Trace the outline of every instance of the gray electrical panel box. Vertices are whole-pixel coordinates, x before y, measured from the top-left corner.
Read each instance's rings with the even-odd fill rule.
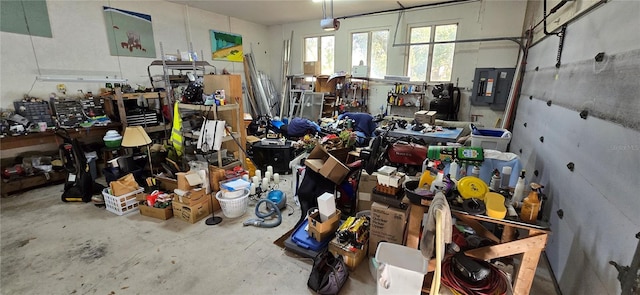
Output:
[[[475,72],[473,88],[470,100],[472,106],[489,106],[492,110],[505,111],[506,104],[515,72],[515,68],[476,68]]]

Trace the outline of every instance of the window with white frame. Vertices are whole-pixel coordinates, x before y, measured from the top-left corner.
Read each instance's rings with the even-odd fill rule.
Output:
[[[319,62],[321,66],[321,74],[326,75],[330,75],[334,73],[334,62],[335,44],[335,40],[334,36],[323,36],[319,37],[309,37],[304,39],[304,62]]]
[[[376,78],[382,78],[386,75],[387,63],[387,51],[389,32],[388,30],[381,30],[377,31],[352,33],[352,55],[351,53],[352,66],[361,65],[359,64],[369,66],[369,77]]]
[[[443,82],[450,82],[452,73],[453,62],[455,47],[455,43],[448,43],[444,44],[436,44],[414,45],[409,46],[409,50],[407,68],[407,75],[414,81]],[[409,40],[411,44],[428,42],[449,41],[455,41],[457,32],[457,24],[411,27],[409,34]]]

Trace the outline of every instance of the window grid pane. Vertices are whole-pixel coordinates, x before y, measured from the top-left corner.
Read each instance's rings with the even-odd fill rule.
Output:
[[[434,46],[432,64],[430,76],[430,81],[438,82],[445,81],[451,81],[451,76],[455,44],[436,44]]]
[[[433,54],[430,73],[430,81],[441,82],[451,81],[451,78],[455,44],[451,43],[452,44],[435,44],[433,47]],[[448,41],[455,40],[457,31],[457,25],[448,25],[436,26],[435,31],[435,41]]]
[[[451,41],[455,40],[456,36],[457,29],[457,25],[453,24],[455,25],[446,25],[436,26],[435,33],[435,41]]]
[[[305,62],[318,61],[318,40],[317,36],[312,38],[305,38],[305,49],[304,60]]]
[[[411,81],[425,81],[427,77],[427,73],[429,54],[429,45],[413,45],[409,47],[408,73],[407,73]],[[431,27],[417,27],[415,28],[411,28],[410,35],[410,43],[429,42],[431,35]]]
[[[411,81],[426,81],[427,75],[427,63],[429,52],[429,46],[425,45],[418,45],[416,46],[410,46],[409,52],[408,75]]]
[[[371,67],[370,76],[373,78],[382,78],[386,75],[387,65],[387,51],[389,32],[386,30],[382,31],[376,31],[372,32],[371,57]]]
[[[335,40],[334,36],[325,36],[321,38],[321,51],[322,55],[321,60],[321,73],[326,75],[330,75],[334,73],[334,54],[335,50],[334,45],[334,40]]]
[[[352,66],[360,65],[360,61],[362,61],[364,65],[368,64],[367,58],[368,44],[368,33],[354,33],[352,36],[352,54],[351,58],[352,62]]]

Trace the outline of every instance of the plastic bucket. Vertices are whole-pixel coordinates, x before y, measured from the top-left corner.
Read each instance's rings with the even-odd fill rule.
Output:
[[[424,276],[427,272],[428,262],[419,250],[400,245],[385,242],[381,242],[378,246],[375,257],[378,263],[383,264],[386,269],[381,272],[382,269],[378,269],[377,273],[376,286],[377,294],[381,295],[386,294],[421,294]]]

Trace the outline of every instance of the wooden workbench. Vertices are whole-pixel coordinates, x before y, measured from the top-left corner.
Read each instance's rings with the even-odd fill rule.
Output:
[[[519,254],[523,254],[519,265],[515,270],[513,280],[514,295],[529,294],[541,253],[545,248],[549,232],[548,226],[542,225],[534,225],[515,220],[497,219],[482,215],[469,215],[468,213],[452,209],[451,212],[457,219],[473,228],[477,234],[493,241],[499,244],[465,251],[468,256],[483,260],[487,260]],[[423,201],[422,205],[411,204],[408,225],[406,246],[414,249],[418,248],[423,216],[428,209],[429,201]],[[479,222],[486,222],[504,226],[503,233],[499,239]],[[517,228],[521,230],[527,234],[514,241],[514,233]],[[423,287],[423,291],[427,293],[431,282],[427,281]],[[429,265],[429,271],[434,271],[434,258]]]
[[[54,130],[47,130],[43,132],[30,133],[26,135],[12,136],[6,136],[0,139],[0,150],[3,152],[1,157],[3,168],[7,165],[14,165],[13,161],[14,157],[27,153],[32,154],[45,154],[57,153],[57,146],[63,143],[63,139],[56,135]],[[52,171],[47,178],[45,174],[39,174],[34,176],[22,177],[12,180],[3,179],[0,185],[0,196],[5,197],[14,193],[37,187],[61,183],[65,181],[67,176],[67,172],[60,172]],[[97,126],[86,128],[80,128],[66,129],[70,138],[78,138],[82,143],[86,144],[92,142],[102,142],[102,139],[108,130],[120,130],[121,123],[112,123],[107,126]]]
[[[34,146],[45,144],[57,143],[58,144],[62,143],[62,139],[55,134],[54,130],[49,130],[42,132],[30,133],[26,135],[12,136],[5,136],[4,138],[0,138],[0,150],[8,150],[18,148]],[[84,143],[89,138],[102,139],[108,130],[120,130],[121,124],[119,123],[112,123],[107,126],[99,126],[84,128],[74,128],[66,129],[72,138],[79,138]]]

